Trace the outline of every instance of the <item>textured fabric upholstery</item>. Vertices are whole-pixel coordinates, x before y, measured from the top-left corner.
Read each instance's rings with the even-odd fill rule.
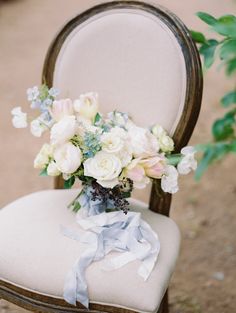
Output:
[[[86,246],[63,236],[60,232],[60,225],[76,228],[74,215],[67,207],[68,203],[76,196],[78,191],[74,190],[49,190],[30,194],[11,203],[0,211],[0,279],[39,293],[61,298],[63,291],[64,280],[67,273]],[[92,264],[88,269],[86,274],[91,302],[105,303],[146,312],[152,312],[156,311],[167,287],[177,259],[180,241],[180,237],[178,229],[174,222],[169,218],[149,211],[144,203],[136,200],[131,200],[132,209],[142,212],[142,216],[153,228],[158,233],[161,244],[161,249],[158,261],[149,279],[145,282],[138,276],[137,271],[139,265],[138,261],[133,262],[120,269],[108,272],[102,270],[103,260]],[[116,253],[108,254],[107,259]]]
[[[177,39],[167,26],[159,19],[153,15],[137,9],[114,9],[107,12],[101,13],[77,26],[68,36],[61,49],[57,59],[54,74],[54,85],[60,89],[62,96],[76,98],[79,94],[89,91],[97,91],[100,96],[100,108],[104,112],[116,109],[129,113],[134,120],[141,126],[149,126],[157,122],[173,134],[183,110],[186,87],[186,72],[183,54]]]

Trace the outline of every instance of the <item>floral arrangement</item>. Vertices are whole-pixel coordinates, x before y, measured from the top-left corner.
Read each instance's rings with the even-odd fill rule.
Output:
[[[76,305],[77,300],[88,309],[89,301],[87,284],[85,274],[87,267],[94,261],[102,259],[111,251],[124,252],[122,258],[116,257],[106,260],[105,270],[112,270],[121,267],[134,260],[140,260],[138,273],[143,279],[147,280],[156,262],[160,249],[160,244],[158,236],[142,218],[140,212],[129,212],[129,203],[127,199],[131,196],[133,188],[145,188],[148,183],[153,180],[160,180],[161,186],[164,192],[174,193],[178,191],[178,174],[186,174],[197,168],[197,163],[194,157],[195,151],[194,147],[186,147],[182,149],[180,154],[173,154],[174,143],[165,130],[158,124],[154,125],[148,129],[137,126],[126,113],[114,111],[104,115],[99,111],[98,100],[98,95],[92,92],[80,95],[77,100],[65,99],[55,100],[59,93],[55,88],[49,88],[45,85],[39,87],[34,87],[27,90],[28,99],[31,104],[31,108],[37,112],[36,117],[31,118],[18,107],[12,110],[12,123],[17,128],[26,128],[30,122],[31,133],[38,138],[48,130],[50,135],[49,142],[44,144],[34,160],[34,167],[41,170],[41,175],[57,176],[62,175],[66,188],[71,188],[77,179],[82,183],[81,193],[68,205],[77,213],[76,218],[79,234],[63,226],[60,233],[76,241],[87,243],[87,250],[81,254],[69,272],[65,280],[63,297],[68,303]]]
[[[36,86],[27,90],[28,100],[31,104],[31,108],[40,113],[32,119],[18,107],[12,110],[13,124],[16,128],[26,128],[30,120],[31,133],[38,138],[46,131],[50,131],[50,142],[44,144],[34,161],[34,167],[41,170],[41,175],[57,176],[62,175],[65,181],[65,188],[71,188],[76,180],[82,182],[82,190],[78,197],[69,205],[77,212],[83,204],[90,210],[98,210],[102,211],[107,210],[121,209],[126,213],[129,205],[127,200],[130,196],[133,188],[144,188],[153,179],[160,179],[163,192],[174,193],[178,191],[178,174],[188,174],[191,169],[195,170],[198,164],[194,158],[195,151],[193,147],[186,147],[181,150],[181,154],[170,154],[174,149],[174,143],[162,126],[157,124],[148,129],[137,126],[126,113],[115,111],[109,113],[105,116],[99,111],[98,100],[98,95],[92,92],[80,95],[75,101],[68,99],[55,100],[59,93],[57,89],[53,88],[49,89],[45,84],[40,87]],[[99,206],[91,208],[91,200],[99,202]]]

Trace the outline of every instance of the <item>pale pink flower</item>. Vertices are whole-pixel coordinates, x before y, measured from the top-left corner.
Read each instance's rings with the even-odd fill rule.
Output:
[[[144,168],[146,176],[153,178],[157,178],[155,179],[161,178],[165,171],[166,162],[164,157],[160,155],[160,156],[151,157],[140,161],[140,165]]]
[[[62,99],[60,100],[55,100],[52,105],[51,112],[50,112],[54,120],[58,122],[59,121],[66,116],[74,115],[73,104],[71,100],[72,99]]]
[[[133,181],[134,185],[135,188],[142,189],[146,187],[146,186],[150,181],[150,180],[146,175],[144,167],[140,163],[140,158],[138,158],[133,160],[132,160],[128,166],[126,168],[124,172],[125,176],[129,178]]]

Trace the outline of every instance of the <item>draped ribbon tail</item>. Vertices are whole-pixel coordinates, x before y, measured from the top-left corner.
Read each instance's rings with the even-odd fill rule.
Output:
[[[69,272],[65,280],[63,296],[66,301],[72,305],[76,305],[77,300],[79,302],[87,308],[88,308],[89,304],[88,289],[86,280],[85,275],[87,267],[93,262],[95,258],[97,253],[98,243],[98,235],[94,233],[90,232],[86,232],[82,237],[72,231],[64,227],[60,227],[64,235],[72,239],[89,244],[89,248],[85,250]]]

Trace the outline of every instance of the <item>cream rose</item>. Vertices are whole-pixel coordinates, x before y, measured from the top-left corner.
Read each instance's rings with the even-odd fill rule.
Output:
[[[168,136],[168,135],[164,135],[160,137],[159,140],[160,149],[164,152],[170,152],[174,150],[174,142],[171,137]]]
[[[118,127],[114,127],[108,132],[103,133],[101,137],[102,148],[105,152],[112,153],[117,153],[121,151],[124,147],[125,143],[125,141],[127,138],[127,133],[122,128]]]
[[[74,110],[80,115],[85,118],[89,120],[94,120],[95,117],[98,111],[98,94],[96,93],[91,92],[89,93],[88,93],[80,95],[79,99],[75,100],[73,104],[74,106]]]
[[[100,151],[92,158],[87,159],[84,163],[84,175],[87,176],[95,178],[100,185],[106,188],[112,188],[116,186],[119,182],[118,181],[118,177],[121,173],[122,167],[120,159],[116,156],[110,153],[108,153],[104,151]]]
[[[53,154],[53,150],[52,146],[48,144],[44,144],[39,152],[36,157],[34,161],[34,168],[40,169],[44,169],[49,162]]]
[[[59,171],[66,174],[71,174],[73,173],[80,167],[82,159],[82,155],[81,151],[79,147],[75,147],[72,143],[68,142],[57,148],[54,153],[54,157],[56,165]]]
[[[153,134],[158,140],[160,148],[163,152],[170,152],[174,150],[174,142],[171,137],[168,136],[166,131],[163,128],[163,127],[158,124],[157,124],[152,128],[152,132]]]
[[[57,145],[65,143],[67,141],[72,138],[75,134],[77,129],[76,120],[75,116],[71,115],[73,116],[67,116],[65,117],[55,124],[53,126],[51,129],[51,137],[50,135],[51,142],[53,145]]]
[[[160,138],[162,136],[168,135],[167,134],[163,127],[158,124],[157,124],[153,127],[152,128],[152,132],[154,135],[155,136],[158,138]]]

